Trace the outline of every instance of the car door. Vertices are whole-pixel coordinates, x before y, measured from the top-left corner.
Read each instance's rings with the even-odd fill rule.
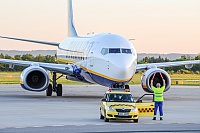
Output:
[[[154,104],[153,100],[145,100],[145,102],[142,100],[145,96],[150,95],[154,96],[152,95],[154,94],[145,94],[137,100],[135,104],[138,109],[138,116],[141,117],[150,117],[154,116]]]

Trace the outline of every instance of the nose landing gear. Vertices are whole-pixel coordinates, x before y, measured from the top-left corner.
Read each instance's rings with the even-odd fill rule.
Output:
[[[57,94],[57,96],[62,96],[62,84],[57,84],[57,82],[55,82],[63,76],[64,75],[62,75],[57,78],[56,72],[53,72],[52,84],[49,84],[48,88],[46,90],[46,96],[52,96],[52,92],[58,93]]]
[[[117,84],[113,84],[111,88],[117,88],[126,89],[130,89],[129,85],[123,85]]]

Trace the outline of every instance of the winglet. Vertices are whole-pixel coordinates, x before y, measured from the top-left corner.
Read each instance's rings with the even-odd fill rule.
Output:
[[[73,14],[72,0],[68,0],[68,37],[78,36],[74,25]]]

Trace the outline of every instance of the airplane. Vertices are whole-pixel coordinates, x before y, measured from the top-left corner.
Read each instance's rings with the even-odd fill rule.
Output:
[[[60,61],[65,62],[65,64],[59,64],[36,62],[5,59],[0,59],[0,63],[8,64],[13,67],[16,65],[21,66],[25,66],[26,68],[22,73],[20,77],[20,84],[25,90],[39,92],[46,90],[46,96],[52,96],[53,91],[58,96],[62,96],[62,84],[57,84],[57,80],[65,75],[67,80],[79,81],[91,84],[97,84],[108,87],[117,88],[124,88],[129,87],[128,83],[130,82],[133,77],[137,72],[143,70],[147,70],[142,74],[141,81],[141,85],[144,91],[151,93],[153,92],[150,85],[150,82],[155,72],[154,81],[163,84],[160,74],[162,75],[166,82],[165,92],[169,90],[171,85],[171,80],[169,74],[161,68],[176,66],[185,65],[186,68],[191,68],[195,64],[200,64],[200,60],[183,61],[173,62],[154,63],[144,64],[137,64],[137,53],[135,48],[133,44],[126,38],[119,35],[110,33],[92,34],[82,36],[78,35],[76,29],[74,25],[73,13],[72,0],[68,0],[68,37],[60,43],[17,38],[12,37],[0,36],[0,38],[29,42],[42,44],[46,45],[50,45],[58,48],[57,53],[57,60]],[[49,74],[51,71],[53,73],[52,80]],[[57,78],[57,73],[63,74]]]

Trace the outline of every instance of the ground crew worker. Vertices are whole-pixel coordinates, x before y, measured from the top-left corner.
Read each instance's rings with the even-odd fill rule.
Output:
[[[164,98],[163,97],[163,93],[165,89],[166,84],[164,79],[161,73],[160,74],[161,77],[163,81],[163,85],[162,88],[160,83],[156,83],[156,87],[153,86],[153,81],[156,74],[157,73],[155,73],[151,81],[151,87],[154,92],[154,101],[155,105],[154,110],[154,115],[153,120],[156,120],[157,110],[159,106],[160,118],[160,120],[163,120],[163,102]]]

